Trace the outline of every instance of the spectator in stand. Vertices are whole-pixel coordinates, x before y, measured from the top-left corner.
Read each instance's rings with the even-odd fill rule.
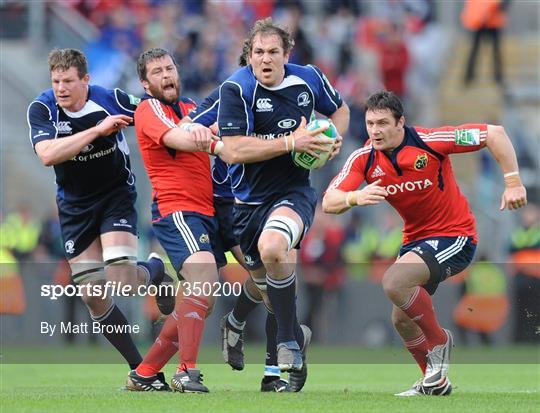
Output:
[[[472,35],[472,44],[467,61],[466,70],[464,80],[465,85],[469,84],[474,80],[475,74],[475,66],[481,39],[484,38],[492,42],[493,50],[493,71],[494,79],[501,87],[503,84],[503,67],[500,44],[501,33],[505,26],[507,18],[506,10],[510,0],[496,0],[490,1],[470,0],[466,0],[464,9],[461,15],[461,21],[464,27],[470,31]]]
[[[394,92],[400,99],[406,98],[406,88],[405,79],[409,63],[409,55],[408,50],[403,38],[403,29],[397,24],[392,23],[388,25],[387,30],[381,34],[381,40],[377,48],[379,59],[379,66],[384,86],[386,90]]]

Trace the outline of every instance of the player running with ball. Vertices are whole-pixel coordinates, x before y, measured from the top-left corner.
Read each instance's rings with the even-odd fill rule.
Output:
[[[323,199],[324,212],[337,214],[342,213],[355,206],[374,205],[385,199],[397,210],[404,220],[403,244],[396,262],[387,269],[382,280],[384,292],[393,303],[392,320],[405,345],[422,370],[423,377],[410,389],[397,396],[436,395],[449,395],[452,389],[448,376],[450,353],[453,343],[451,332],[439,326],[431,298],[439,283],[465,269],[472,261],[477,241],[475,221],[467,201],[456,183],[449,158],[449,154],[475,151],[487,147],[499,165],[504,175],[505,187],[499,209],[517,209],[527,204],[526,191],[520,180],[515,151],[503,127],[484,124],[468,124],[455,127],[426,128],[405,126],[402,104],[394,94],[384,91],[370,95],[366,105],[366,124],[370,140],[361,148],[352,153],[339,174],[333,179]],[[365,180],[369,184],[362,189],[357,190]]]

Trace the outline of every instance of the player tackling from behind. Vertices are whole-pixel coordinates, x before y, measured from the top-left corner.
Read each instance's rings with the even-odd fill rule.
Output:
[[[324,212],[340,214],[355,206],[375,205],[385,199],[395,208],[404,220],[403,243],[396,262],[387,269],[382,280],[384,292],[393,303],[392,320],[406,347],[422,370],[423,378],[417,381],[412,388],[396,395],[400,396],[433,395],[449,395],[452,389],[448,376],[450,353],[453,344],[452,333],[439,325],[431,299],[439,283],[465,269],[472,262],[477,242],[475,221],[467,201],[456,183],[449,158],[449,154],[475,151],[487,147],[499,165],[504,175],[505,186],[499,210],[519,208],[527,204],[526,191],[520,180],[517,161],[514,149],[502,126],[482,124],[467,124],[455,127],[447,126],[436,128],[410,127],[406,125],[401,102],[392,92],[382,91],[369,96],[366,106],[366,125],[370,140],[361,148],[351,154],[341,171],[330,184],[323,200]],[[369,185],[358,189],[364,181]]]

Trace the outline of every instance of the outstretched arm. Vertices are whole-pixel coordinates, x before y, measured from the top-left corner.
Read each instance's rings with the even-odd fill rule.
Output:
[[[378,186],[381,182],[380,179],[359,190],[351,191],[344,191],[337,189],[329,189],[324,196],[322,204],[324,213],[340,214],[345,212],[355,206],[375,205],[386,198],[388,194],[384,187]]]
[[[521,181],[519,174],[517,159],[514,148],[507,134],[502,126],[488,125],[488,132],[486,140],[486,145],[503,172],[505,184],[505,189],[501,199],[500,210],[507,208],[510,210],[519,208],[527,204],[527,199],[526,190]]]
[[[79,153],[86,146],[99,137],[108,136],[121,130],[127,127],[134,120],[130,117],[125,115],[113,115],[107,117],[98,125],[65,138],[59,139],[44,140],[39,142],[34,146],[37,154],[45,166],[52,166],[66,161],[71,159]]]

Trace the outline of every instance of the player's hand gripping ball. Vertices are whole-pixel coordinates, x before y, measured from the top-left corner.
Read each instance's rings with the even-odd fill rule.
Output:
[[[331,153],[331,147],[328,152],[316,152],[321,158],[317,158],[307,153],[292,152],[293,161],[296,165],[306,169],[318,169],[325,165]],[[335,126],[331,121],[324,119],[315,119],[306,125],[306,129],[309,131],[321,128],[326,128],[324,132],[320,133],[318,136],[335,139],[338,135],[338,132]]]

